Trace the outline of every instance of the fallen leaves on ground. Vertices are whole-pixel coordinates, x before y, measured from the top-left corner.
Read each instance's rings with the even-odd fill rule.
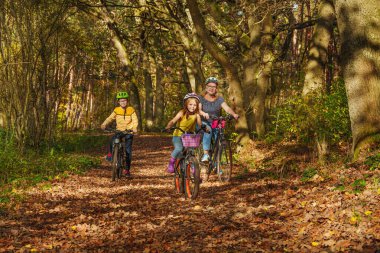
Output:
[[[380,247],[380,216],[378,187],[371,188],[360,194],[336,191],[330,180],[314,180],[306,184],[296,179],[287,179],[259,178],[253,173],[247,173],[242,177],[236,177],[240,168],[235,167],[235,176],[229,184],[218,183],[216,176],[201,184],[200,197],[192,202],[175,193],[172,176],[165,172],[171,148],[171,141],[170,137],[150,136],[137,136],[134,142],[133,178],[111,181],[111,169],[105,161],[101,168],[91,170],[83,175],[74,175],[54,181],[48,189],[36,187],[29,190],[27,199],[0,216],[0,252],[15,251],[39,252],[44,251],[83,251],[148,252],[320,252],[372,252]],[[356,173],[355,169],[346,169],[346,176]]]

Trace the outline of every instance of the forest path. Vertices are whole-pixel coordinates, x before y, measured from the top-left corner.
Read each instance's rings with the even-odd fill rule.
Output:
[[[319,252],[324,249],[335,251],[347,249],[360,249],[363,245],[370,251],[379,245],[379,226],[366,226],[366,233],[356,233],[360,226],[341,221],[348,220],[350,215],[341,202],[347,201],[346,195],[338,194],[320,183],[302,184],[298,181],[266,179],[259,179],[253,174],[235,175],[230,184],[219,183],[215,177],[208,182],[202,183],[199,197],[196,201],[185,200],[183,196],[174,192],[172,175],[165,173],[171,148],[171,137],[153,136],[136,136],[134,142],[132,179],[124,179],[111,182],[111,167],[105,160],[101,168],[91,170],[82,175],[74,175],[33,188],[28,193],[28,198],[16,205],[15,212],[0,216],[0,252],[24,251],[29,252],[51,251],[56,252],[228,252]],[[374,199],[365,207],[379,216],[378,199]],[[97,156],[104,156],[104,150],[99,150]]]

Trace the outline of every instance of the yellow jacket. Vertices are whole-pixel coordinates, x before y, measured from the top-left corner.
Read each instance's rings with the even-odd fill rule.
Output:
[[[102,126],[106,126],[114,120],[116,120],[116,129],[121,131],[128,130],[132,130],[135,132],[137,132],[138,123],[138,119],[135,110],[131,107],[126,107],[128,108],[124,109],[121,107],[116,107],[109,117],[102,123]]]

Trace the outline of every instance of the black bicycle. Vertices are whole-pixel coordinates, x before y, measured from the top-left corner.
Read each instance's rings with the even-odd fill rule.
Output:
[[[126,161],[125,140],[125,136],[129,134],[132,134],[133,130],[128,130],[122,131],[111,129],[106,129],[107,132],[111,132],[115,133],[116,137],[113,141],[112,146],[112,181],[115,181],[116,178],[120,179],[122,176],[122,172],[126,167]]]
[[[212,129],[217,129],[217,133],[216,138],[212,138],[211,147],[209,153],[210,158],[208,163],[202,163],[203,166],[206,166],[204,180],[208,180],[210,175],[215,170],[221,182],[226,182],[230,181],[232,173],[233,162],[233,158],[232,153],[231,144],[230,140],[225,137],[224,130],[227,122],[233,119],[233,115],[228,115],[224,117],[222,116],[217,117],[213,116],[210,118],[213,120],[211,126]],[[203,148],[198,148],[199,156],[203,155]]]
[[[175,189],[177,193],[185,194],[185,198],[195,199],[198,195],[199,191],[199,187],[201,182],[200,175],[199,162],[196,156],[195,150],[199,145],[201,141],[203,128],[199,129],[195,134],[186,132],[182,129],[178,127],[173,127],[165,130],[166,131],[172,131],[176,129],[180,130],[183,133],[181,137],[182,142],[184,147],[180,157],[177,158],[175,163],[174,184]]]

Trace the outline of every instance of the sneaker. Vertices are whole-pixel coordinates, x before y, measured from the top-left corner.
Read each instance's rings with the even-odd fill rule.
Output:
[[[131,177],[130,170],[124,169],[123,172],[123,174],[127,177]]]
[[[112,155],[113,154],[109,153],[107,154],[105,159],[110,162],[112,161]]]
[[[209,156],[208,154],[204,154],[201,159],[201,162],[208,162],[210,157]]]

